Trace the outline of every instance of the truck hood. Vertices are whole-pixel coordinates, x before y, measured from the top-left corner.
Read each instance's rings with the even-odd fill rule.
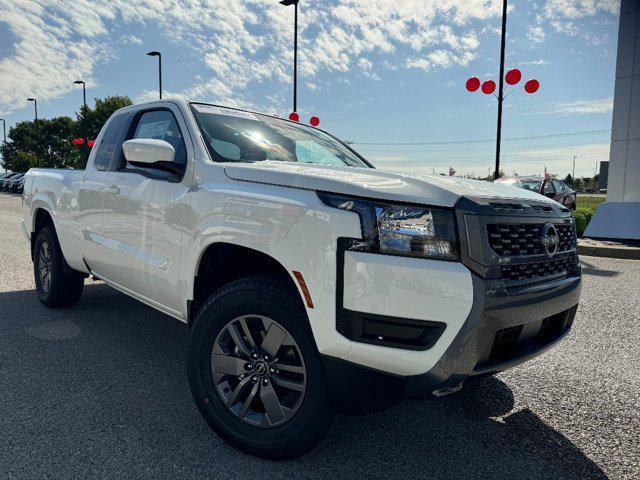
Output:
[[[255,163],[237,164],[225,166],[225,173],[230,178],[236,180],[344,194],[375,199],[448,207],[452,207],[460,197],[490,200],[516,200],[541,202],[559,206],[556,202],[536,193],[515,187],[476,180],[365,168],[343,167],[275,161],[264,161]]]

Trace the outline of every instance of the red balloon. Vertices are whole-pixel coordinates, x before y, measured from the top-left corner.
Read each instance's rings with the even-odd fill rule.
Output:
[[[488,80],[482,84],[482,92],[485,94],[491,94],[495,91],[496,85],[494,81],[492,80]]]
[[[472,77],[467,80],[466,84],[466,88],[469,92],[473,92],[477,91],[480,87],[481,83],[479,78],[475,77]]]
[[[94,146],[95,142],[95,140],[90,140],[90,142],[89,140],[87,144],[88,146],[88,147],[92,148]]]
[[[313,116],[310,120],[310,124],[314,127],[318,127],[320,123],[320,121],[319,117],[315,116]]]
[[[73,139],[72,142],[75,145],[83,145],[84,143],[84,139],[80,138],[78,139]]]
[[[528,81],[527,81],[525,85],[525,91],[530,94],[537,92],[540,86],[539,81],[535,80],[536,79],[532,79]]]
[[[506,82],[510,85],[514,85],[516,84],[521,80],[522,76],[521,71],[518,69],[510,69],[506,74],[505,78]]]
[[[299,115],[297,112],[293,112],[289,115],[289,119],[294,122],[299,122]]]

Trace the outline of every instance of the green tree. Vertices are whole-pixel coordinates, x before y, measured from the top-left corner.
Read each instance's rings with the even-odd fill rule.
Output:
[[[120,109],[134,104],[128,96],[108,96],[103,99],[95,98],[95,104],[94,108],[87,106],[87,118],[88,140],[95,140],[103,126],[112,114]],[[74,134],[79,138],[84,138],[84,128],[82,120],[85,113],[84,106],[80,106],[79,113],[76,114],[77,120],[75,127]]]
[[[83,114],[86,114],[88,130],[87,140],[95,140],[104,124],[114,111],[132,104],[131,98],[124,96],[110,96],[103,99],[95,99],[95,104],[93,108],[87,106],[87,112],[82,105],[75,119],[65,116],[58,117],[51,119],[38,119],[38,141],[36,145],[36,132],[34,122],[30,121],[21,122],[11,127],[8,133],[6,145],[0,147],[2,155],[2,166],[13,171],[22,172],[32,167],[63,168],[71,168],[80,169],[85,167],[86,161],[83,148],[73,144],[73,138],[84,138]]]
[[[2,148],[3,158],[3,167],[15,171],[25,171],[32,167],[53,168],[78,168],[80,161],[80,155],[77,147],[72,144],[74,121],[69,117],[58,117],[51,119],[39,119],[37,135],[34,122],[28,121],[20,122],[9,130],[7,145]]]
[[[573,188],[574,184],[574,180],[571,175],[572,174],[566,174],[568,175],[564,178],[563,182],[572,188]]]

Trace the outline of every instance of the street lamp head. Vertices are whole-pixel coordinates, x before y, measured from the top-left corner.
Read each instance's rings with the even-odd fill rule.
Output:
[[[37,100],[34,98],[29,98],[26,100],[31,102]]]
[[[281,0],[279,3],[285,6],[289,6],[298,4],[299,2],[299,0]]]
[[[85,84],[85,82],[81,80],[77,80],[72,83],[76,84]]]
[[[160,52],[156,51],[151,51],[146,54],[149,56],[160,56],[161,54]]]

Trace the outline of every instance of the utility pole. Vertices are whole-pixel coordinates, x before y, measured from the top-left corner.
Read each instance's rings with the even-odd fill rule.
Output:
[[[506,35],[507,15],[507,0],[503,0],[502,24],[501,39],[500,66],[499,86],[498,97],[498,109],[497,128],[496,151],[495,169],[494,174],[494,179],[499,178],[500,173],[500,160],[501,138],[503,101],[504,99],[504,80],[505,58]]]
[[[573,159],[572,177],[572,180],[575,181],[575,167],[576,157],[574,154]]]

